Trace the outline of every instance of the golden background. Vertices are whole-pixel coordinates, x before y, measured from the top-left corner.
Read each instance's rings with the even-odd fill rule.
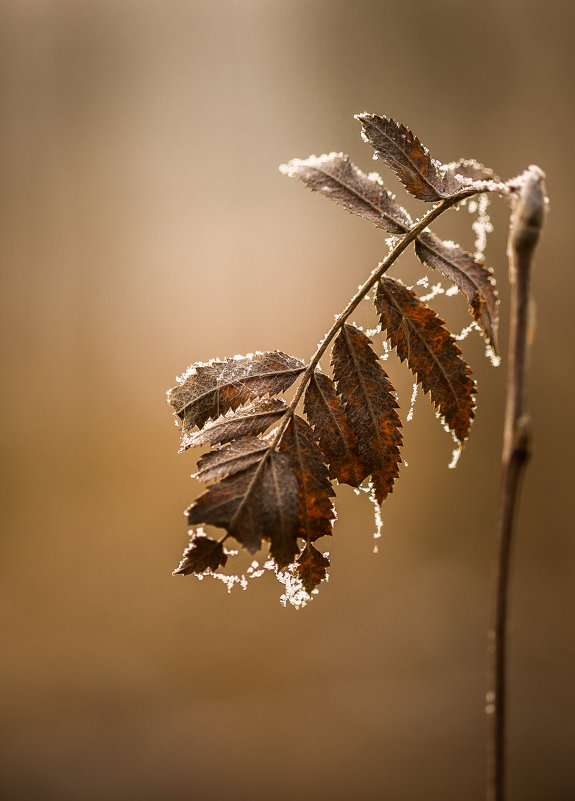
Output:
[[[366,171],[379,167],[389,188],[401,189],[383,165],[375,165],[352,114],[366,110],[402,120],[442,161],[473,156],[507,179],[535,161],[546,171],[551,204],[534,277],[538,327],[533,351],[530,399],[535,431],[535,455],[525,483],[512,582],[510,741],[510,799],[566,801],[575,797],[573,450],[573,129],[573,4],[549,2],[299,2],[295,0],[51,0],[20,0],[4,4],[1,14],[2,293],[3,613],[1,797],[69,801],[191,799],[457,801],[483,798],[486,634],[498,486],[504,371],[490,366],[477,333],[462,345],[480,383],[479,407],[468,445],[456,471],[447,470],[452,444],[421,396],[405,429],[407,469],[383,508],[385,529],[374,556],[369,501],[339,488],[331,580],[303,612],[280,607],[280,586],[270,575],[228,597],[220,583],[170,576],[187,541],[182,511],[201,489],[190,480],[194,457],[177,454],[177,435],[163,394],[190,362],[274,348],[307,359],[336,314],[386,251],[384,234],[281,175],[276,167],[290,158],[342,149]],[[508,299],[505,256],[507,208],[495,199],[487,255],[499,278],[504,349]],[[450,212],[435,230],[472,248],[469,214]],[[406,369],[389,361],[406,416],[412,386]],[[456,330],[467,322],[462,298],[437,303]],[[393,273],[411,280],[424,272],[410,256]]]

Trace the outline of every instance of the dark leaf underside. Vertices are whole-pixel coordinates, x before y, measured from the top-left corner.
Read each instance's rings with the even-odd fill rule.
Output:
[[[182,378],[180,384],[168,392],[168,399],[182,423],[182,431],[184,438],[196,426],[201,427],[210,419],[214,419],[256,398],[279,393],[288,389],[297,377],[306,368],[304,363],[279,351],[275,351],[211,362],[205,365],[193,366]]]
[[[190,433],[183,437],[181,450],[206,444],[214,445],[218,443],[224,443],[247,436],[255,436],[262,433],[281,418],[287,409],[287,403],[282,398],[269,398],[255,401],[239,409],[229,411],[215,420],[206,424],[201,430]]]
[[[174,572],[174,575],[179,574],[185,575],[192,574],[202,574],[208,570],[215,571],[221,566],[225,566],[227,559],[227,554],[225,554],[222,543],[213,540],[202,534],[194,533],[188,546],[184,552],[181,560],[178,566]]]
[[[221,527],[251,552],[259,550],[264,539],[270,542],[270,554],[281,568],[292,562],[298,552],[297,539],[300,530],[298,481],[292,461],[288,455],[269,448],[253,464],[239,472],[229,475],[218,483],[211,485],[204,494],[199,497],[186,512],[189,525],[207,524]]]
[[[327,569],[330,565],[329,559],[307,542],[297,561],[297,573],[301,580],[305,590],[309,593],[322,581],[326,579]]]
[[[432,309],[418,299],[414,292],[391,278],[383,277],[379,283],[375,303],[388,340],[396,350],[401,361],[407,360],[407,364],[444,418],[446,423],[462,443],[467,438],[473,414],[476,386],[470,375],[471,371],[461,357],[461,352],[445,325]]]
[[[311,157],[305,160],[294,159],[282,168],[289,176],[299,177],[311,190],[319,192],[340,204],[349,211],[367,219],[386,232],[393,234],[403,234],[411,224],[411,218],[405,210],[399,206],[393,197],[383,186],[379,175],[368,176],[355,166],[348,157],[340,153],[332,153],[318,157]]]
[[[198,461],[198,472],[191,477],[204,481],[220,480],[228,475],[233,475],[249,467],[260,460],[270,447],[270,443],[258,437],[247,437],[231,443],[221,448],[208,452]]]

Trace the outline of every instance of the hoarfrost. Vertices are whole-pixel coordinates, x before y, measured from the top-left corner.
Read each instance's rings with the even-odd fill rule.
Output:
[[[243,574],[226,574],[207,570],[201,574],[194,574],[197,579],[201,581],[208,577],[219,580],[226,588],[229,594],[237,585],[246,591],[250,581],[260,578],[267,572],[273,573],[278,581],[285,588],[279,600],[284,608],[289,604],[297,609],[304,608],[319,592],[317,588],[308,593],[304,588],[301,580],[296,573],[296,565],[292,564],[280,570],[273,560],[269,559],[261,565],[257,560],[253,561]],[[227,555],[237,554],[237,551],[231,552],[226,550]],[[329,575],[326,575],[325,581],[329,581]],[[328,557],[329,553],[325,551],[324,556]]]
[[[451,462],[448,465],[448,469],[455,469],[462,453],[462,445],[457,440],[454,435],[453,439],[457,443],[456,446],[452,452]]]
[[[372,338],[376,336],[381,333],[382,329],[381,324],[378,324],[375,328],[366,329],[365,334],[370,338]]]
[[[427,303],[434,298],[439,295],[446,294],[446,292],[441,283],[441,282],[436,283],[438,284],[433,285],[430,292],[426,295],[421,296],[420,299],[423,302]]]
[[[477,213],[477,218],[472,224],[472,228],[476,236],[476,239],[474,244],[476,249],[475,258],[479,260],[483,258],[487,242],[487,235],[493,231],[493,227],[488,212],[490,202],[488,194],[481,194],[476,204],[473,204],[473,212],[470,203],[469,208],[470,213]]]
[[[415,402],[417,397],[419,385],[414,381],[411,398],[410,407],[406,419],[407,422],[412,422],[414,415],[414,410]]]
[[[453,334],[453,338],[457,341],[465,340],[469,334],[474,330],[481,331],[479,325],[473,320],[467,327],[463,328],[459,334]]]
[[[375,530],[373,534],[373,539],[377,541],[382,536],[383,522],[381,511],[381,507],[376,497],[375,487],[373,483],[370,479],[367,484],[354,489],[355,495],[365,494],[373,505],[374,515]],[[378,553],[377,542],[374,546],[374,553]]]
[[[496,354],[492,346],[487,343],[485,349],[485,356],[490,360],[491,364],[495,367],[499,367],[501,363],[501,357]]]

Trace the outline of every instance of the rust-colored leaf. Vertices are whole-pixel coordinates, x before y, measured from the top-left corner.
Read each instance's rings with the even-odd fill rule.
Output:
[[[251,552],[259,550],[264,539],[270,542],[270,554],[281,568],[292,562],[298,552],[297,539],[300,531],[298,481],[293,462],[287,454],[268,449],[257,462],[211,486],[186,511],[189,525],[207,524],[223,528],[234,538]]]
[[[336,516],[331,498],[334,494],[323,459],[323,455],[316,443],[312,429],[302,418],[294,415],[290,421],[282,438],[280,449],[291,457],[295,466],[299,491],[299,536],[310,543],[320,537],[332,534],[332,524]]]
[[[446,423],[462,443],[467,438],[473,414],[476,386],[470,376],[471,371],[461,357],[461,351],[450,333],[436,313],[418,298],[414,292],[393,279],[384,276],[379,283],[375,303],[388,339],[396,350],[401,361],[407,360],[407,364],[444,418]]]
[[[365,461],[367,473],[372,476],[376,499],[380,504],[392,490],[394,481],[398,477],[400,457],[399,448],[402,444],[401,423],[396,410],[398,406],[395,397],[393,387],[370,345],[370,341],[361,331],[350,325],[345,325],[336,339],[332,351],[332,363],[337,390],[342,399],[347,420],[358,438],[359,446]]]
[[[450,190],[440,169],[440,163],[433,159],[417,137],[406,127],[390,118],[364,113],[356,116],[362,125],[362,137],[374,148],[376,155],[384,161],[393,170],[409,192],[419,199],[430,202],[434,202],[457,193]]]
[[[182,432],[185,437],[195,426],[202,427],[210,418],[214,419],[239,406],[258,397],[277,394],[288,389],[297,377],[306,368],[304,363],[279,351],[255,354],[202,364],[194,364],[180,377],[178,385],[168,392],[168,399],[182,423]]]
[[[198,472],[191,477],[204,481],[220,480],[226,476],[235,474],[259,461],[271,445],[264,439],[256,437],[247,437],[207,453],[198,461]]]
[[[255,436],[262,433],[281,418],[287,409],[287,405],[282,398],[270,398],[268,399],[259,399],[239,409],[229,411],[215,420],[206,424],[201,430],[192,432],[183,436],[180,451],[193,447],[208,444],[224,443],[247,436]]]
[[[297,573],[301,580],[305,589],[309,594],[322,581],[326,579],[327,573],[327,569],[330,565],[330,560],[308,542],[297,559]]]
[[[208,570],[216,571],[220,566],[225,566],[227,559],[227,555],[224,551],[222,543],[211,539],[203,534],[203,529],[198,529],[197,533],[192,531],[190,543],[184,552],[181,560],[178,566],[173,572],[174,575],[179,574],[185,575],[192,574],[200,574],[204,573]]]
[[[496,349],[497,345],[498,313],[498,298],[493,275],[481,261],[476,260],[473,256],[456,245],[442,241],[429,230],[421,234],[416,241],[415,250],[421,261],[430,268],[439,270],[451,280],[467,297],[473,318],[478,322],[488,342]]]
[[[308,187],[339,203],[350,212],[364,217],[388,233],[401,234],[411,225],[410,215],[395,201],[393,196],[384,188],[380,177],[374,174],[368,176],[355,166],[348,156],[340,153],[331,153],[320,157],[312,156],[304,160],[294,159],[280,168],[287,175],[300,178]]]
[[[337,394],[332,380],[323,373],[316,372],[310,381],[305,396],[304,411],[313,427],[317,439],[329,466],[329,477],[355,487],[359,486],[368,473],[363,457],[359,451],[357,437],[347,420],[341,399]]]

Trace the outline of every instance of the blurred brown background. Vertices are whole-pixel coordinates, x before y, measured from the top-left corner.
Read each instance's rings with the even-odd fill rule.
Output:
[[[277,166],[292,157],[343,149],[366,171],[375,167],[352,114],[365,110],[393,116],[411,126],[440,160],[475,157],[507,178],[534,161],[546,170],[552,204],[534,275],[538,322],[530,389],[537,444],[524,490],[512,586],[510,799],[566,801],[575,797],[573,454],[573,249],[572,194],[573,82],[572,3],[509,0],[504,3],[253,0],[13,0],[0,11],[2,204],[3,493],[2,584],[4,631],[1,770],[2,798],[49,800],[271,799],[472,801],[483,797],[485,645],[498,480],[504,370],[490,367],[476,333],[463,343],[480,385],[479,409],[468,446],[456,471],[447,470],[452,444],[421,397],[405,432],[407,469],[385,508],[380,554],[372,555],[373,518],[368,501],[340,488],[331,580],[301,613],[279,605],[280,586],[270,575],[228,597],[219,583],[170,576],[187,541],[182,511],[201,489],[189,480],[194,457],[177,454],[177,435],[163,394],[191,361],[275,348],[306,358],[352,292],[385,253],[385,235],[279,174]],[[507,208],[495,200],[487,256],[499,275],[505,344],[507,297],[505,250]],[[470,216],[452,211],[437,230],[471,248]],[[459,298],[437,303],[455,329],[466,324],[464,302]],[[390,368],[406,411],[412,386],[406,370]],[[409,257],[396,273],[414,279],[423,272]],[[385,184],[399,191],[388,171]]]

